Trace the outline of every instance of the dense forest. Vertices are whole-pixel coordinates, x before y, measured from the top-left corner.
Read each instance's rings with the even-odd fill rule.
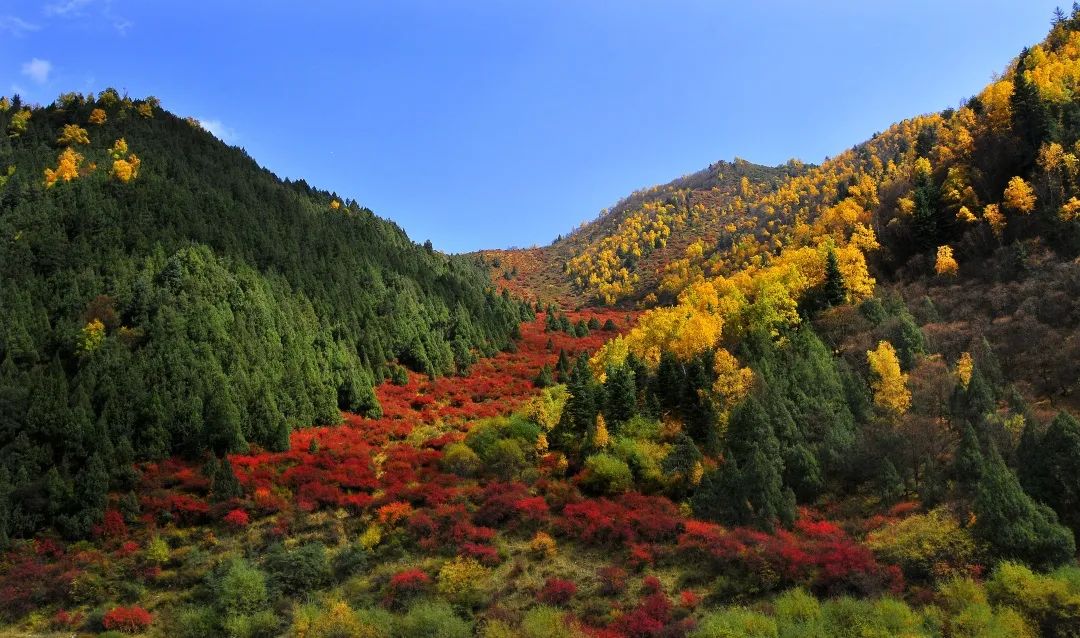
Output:
[[[285,450],[292,428],[341,422],[340,409],[376,415],[380,409],[372,388],[399,365],[434,376],[465,372],[473,360],[507,347],[519,321],[529,316],[529,309],[493,292],[483,273],[467,260],[443,255],[411,241],[400,228],[356,204],[298,182],[282,182],[238,149],[227,146],[191,122],[162,110],[154,99],[132,100],[110,89],[96,95],[66,94],[46,108],[28,107],[17,98],[0,101],[0,263],[0,301],[5,319],[0,336],[0,538],[27,535],[52,524],[68,535],[83,535],[101,519],[108,488],[131,489],[131,462],[176,453],[192,456],[244,451],[251,445]]]
[[[15,631],[236,637],[526,638],[1064,637],[1080,635],[1080,422],[1076,417],[1080,362],[1080,7],[1055,14],[1046,41],[1023,50],[986,89],[954,109],[907,119],[815,167],[794,161],[773,169],[735,160],[635,194],[549,247],[450,257],[411,242],[397,227],[334,195],[277,179],[197,126],[163,111],[153,99],[65,95],[45,109],[2,100],[0,239],[7,323],[0,346],[0,619]]]

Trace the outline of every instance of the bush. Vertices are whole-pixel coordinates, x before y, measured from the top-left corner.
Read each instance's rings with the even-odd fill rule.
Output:
[[[218,633],[217,620],[217,615],[210,607],[184,607],[175,613],[169,625],[169,636],[176,638],[204,638]]]
[[[518,635],[524,638],[576,638],[581,635],[570,622],[565,612],[549,606],[538,606],[528,611],[523,618]]]
[[[114,630],[129,633],[138,633],[147,629],[151,624],[153,619],[150,613],[138,605],[130,607],[116,607],[105,613],[102,619],[102,624],[106,630]]]
[[[558,552],[556,541],[548,534],[539,530],[530,541],[530,551],[535,557],[547,559],[553,558]]]
[[[491,570],[483,566],[473,558],[458,557],[443,565],[439,572],[438,577],[437,589],[440,594],[454,604],[470,607],[475,607],[485,602],[491,579]]]
[[[307,605],[296,608],[290,634],[296,638],[389,638],[392,634],[392,617],[388,613],[376,610],[368,610],[354,611],[345,601],[333,600],[321,608],[314,605]]]
[[[276,615],[271,610],[264,610],[254,614],[246,615],[231,615],[226,617],[221,626],[224,634],[230,638],[272,638],[278,635],[280,622]]]
[[[1048,575],[1037,575],[1024,565],[1006,562],[1000,564],[987,582],[986,589],[990,604],[1014,607],[1035,626],[1039,627],[1039,635],[1055,637],[1074,636],[1080,634],[1080,591],[1076,590],[1068,580],[1060,580]]]
[[[566,605],[577,592],[577,587],[575,583],[569,580],[556,578],[548,578],[538,595],[538,600],[544,604],[560,606]]]
[[[629,467],[625,462],[613,456],[604,453],[600,453],[588,457],[585,462],[586,470],[582,478],[583,485],[603,494],[616,494],[628,491],[633,487],[633,476]]]
[[[398,619],[393,634],[395,638],[471,638],[473,631],[472,624],[456,616],[448,603],[441,601],[419,601],[410,608],[406,614]]]
[[[482,462],[479,456],[467,445],[463,443],[454,443],[447,446],[444,451],[441,464],[445,470],[463,477],[475,476],[482,468]]]
[[[216,573],[211,575],[208,585],[214,596],[215,602],[219,610],[226,615],[236,615],[251,614],[266,608],[268,599],[265,575],[241,558],[235,558],[222,565]]]
[[[697,628],[689,634],[689,638],[777,638],[779,634],[776,622],[767,616],[741,608],[731,608],[707,614],[701,621]]]
[[[802,589],[793,589],[778,595],[774,602],[774,607],[781,638],[811,636],[825,636],[821,610],[819,602],[815,597]]]
[[[279,545],[271,550],[266,560],[266,568],[271,576],[271,582],[276,590],[287,595],[307,593],[325,586],[330,581],[331,571],[324,544],[317,542],[311,542],[289,552]]]
[[[870,534],[866,544],[880,558],[886,562],[899,565],[910,578],[928,579],[944,566],[954,570],[962,568],[974,562],[976,553],[975,541],[967,530],[961,527],[952,515],[942,507],[922,515],[918,513]]]

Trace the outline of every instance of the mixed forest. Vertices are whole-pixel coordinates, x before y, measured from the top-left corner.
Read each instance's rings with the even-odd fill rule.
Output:
[[[14,635],[70,635],[526,638],[1066,637],[1080,635],[1080,401],[1080,8],[1054,14],[1047,39],[1020,52],[990,85],[955,108],[907,119],[823,163],[762,167],[737,159],[632,195],[548,247],[450,256],[411,241],[398,227],[352,201],[276,176],[148,97],[65,94],[44,108],[0,98],[0,450],[0,623]]]

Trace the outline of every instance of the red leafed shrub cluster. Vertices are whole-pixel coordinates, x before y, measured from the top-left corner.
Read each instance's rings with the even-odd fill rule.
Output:
[[[138,633],[148,628],[152,622],[152,615],[142,607],[136,606],[130,607],[116,607],[105,613],[102,619],[102,624],[106,629],[130,633]]]
[[[538,594],[538,599],[541,603],[560,606],[568,603],[577,592],[577,587],[575,583],[569,580],[556,578],[548,578]]]
[[[607,566],[600,569],[598,573],[600,584],[600,593],[607,596],[617,596],[625,592],[627,585],[627,581],[628,575],[626,570],[616,566]]]
[[[37,608],[51,604],[67,602],[72,582],[81,575],[86,567],[94,563],[104,562],[105,558],[100,552],[89,550],[77,553],[69,553],[58,543],[50,539],[44,539],[17,545],[7,552],[0,555],[0,617],[15,618]]]
[[[108,509],[105,513],[102,522],[94,527],[93,531],[96,536],[103,538],[118,539],[126,537],[128,531],[127,526],[121,513],[114,509]]]
[[[431,579],[429,575],[420,569],[415,568],[411,568],[394,574],[390,579],[388,585],[388,599],[394,600],[405,597],[425,591],[431,585]]]
[[[239,529],[246,528],[250,521],[249,516],[246,511],[239,509],[233,509],[224,516],[223,521],[232,528]]]
[[[614,499],[598,498],[568,504],[564,507],[558,524],[560,531],[566,535],[590,544],[623,544],[639,542],[658,542],[676,539],[682,523],[677,508],[668,498],[629,493]]]
[[[718,525],[696,521],[687,521],[677,544],[677,552],[687,560],[704,561],[718,571],[756,573],[768,570],[780,577],[780,586],[803,585],[823,593],[854,591],[869,593],[886,589],[898,590],[902,585],[901,576],[895,566],[885,567],[878,564],[869,549],[857,543],[833,523],[813,519],[805,510],[792,531],[780,530],[773,534],[742,528],[727,530]]]

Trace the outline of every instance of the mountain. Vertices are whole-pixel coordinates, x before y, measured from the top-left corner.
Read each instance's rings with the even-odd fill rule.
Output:
[[[661,284],[671,264],[705,246],[732,244],[740,233],[759,232],[771,221],[748,213],[746,203],[774,189],[786,180],[807,170],[797,160],[774,169],[737,159],[733,162],[719,161],[702,170],[664,184],[634,192],[572,232],[543,248],[480,251],[498,285],[522,296],[574,306],[591,303],[652,305],[672,298]]]
[[[0,107],[0,303],[5,317],[0,336],[0,484],[7,485],[0,531],[21,535],[53,522],[73,534],[87,530],[97,516],[107,483],[123,484],[131,461],[175,453],[236,452],[253,445],[282,450],[292,428],[341,421],[339,409],[377,415],[380,408],[371,388],[400,364],[433,376],[464,372],[474,359],[508,347],[513,330],[529,310],[496,293],[472,260],[444,255],[412,242],[400,228],[355,203],[298,182],[281,181],[237,148],[226,146],[196,124],[162,110],[154,99],[132,100],[108,89],[97,96],[65,95],[47,107],[30,107],[5,98]]]

